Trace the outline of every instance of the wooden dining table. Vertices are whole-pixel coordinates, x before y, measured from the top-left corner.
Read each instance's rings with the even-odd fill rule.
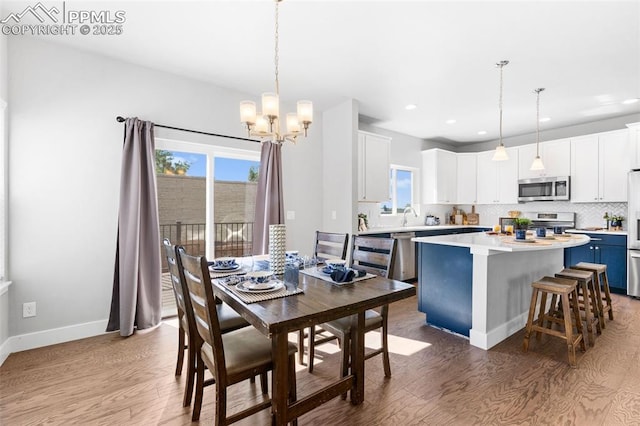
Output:
[[[274,361],[272,399],[272,408],[277,425],[283,425],[337,396],[350,391],[351,403],[355,405],[363,403],[364,397],[364,340],[365,310],[375,308],[416,295],[416,288],[410,284],[380,277],[376,277],[341,286],[301,273],[298,277],[298,286],[305,292],[285,297],[248,304],[244,302],[225,284],[212,280],[215,294],[272,341],[272,352]],[[352,316],[353,325],[351,370],[348,376],[339,378],[333,383],[315,392],[297,399],[293,404],[288,402],[288,333],[347,316]],[[285,283],[289,287],[297,285],[292,283]]]

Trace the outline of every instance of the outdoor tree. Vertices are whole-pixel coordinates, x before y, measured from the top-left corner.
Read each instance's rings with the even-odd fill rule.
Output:
[[[155,165],[157,174],[166,174],[173,175],[175,174],[182,175],[186,174],[189,169],[191,165],[188,161],[174,161],[173,155],[170,151],[164,150],[156,150],[155,155]]]
[[[248,181],[251,182],[256,182],[258,181],[259,171],[259,167],[253,166],[252,165],[249,169],[248,176]]]

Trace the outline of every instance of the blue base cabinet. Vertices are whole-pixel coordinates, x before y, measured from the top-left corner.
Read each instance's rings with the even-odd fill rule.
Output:
[[[590,243],[585,245],[566,249],[564,251],[565,262],[564,263],[566,268],[581,262],[585,262],[603,264],[607,264],[607,274],[611,291],[620,294],[626,294],[627,288],[627,236],[621,235],[585,234],[591,238]]]
[[[425,313],[427,324],[454,332],[468,337],[472,324],[472,286],[473,258],[469,248],[428,244],[418,244],[418,271],[419,275],[418,304],[419,311]]]

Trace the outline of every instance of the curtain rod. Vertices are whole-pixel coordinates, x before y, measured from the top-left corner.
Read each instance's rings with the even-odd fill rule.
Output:
[[[207,132],[176,127],[159,124],[154,123],[154,126],[169,129],[187,132],[206,135],[232,139],[241,140],[260,143],[260,141],[258,140],[251,139],[233,136],[218,134]],[[122,123],[126,119],[121,116],[117,116],[115,121]]]

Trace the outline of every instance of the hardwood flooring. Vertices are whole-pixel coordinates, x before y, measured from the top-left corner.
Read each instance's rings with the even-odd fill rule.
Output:
[[[337,398],[300,418],[300,425],[538,425],[640,425],[640,300],[614,295],[615,318],[586,353],[578,352],[578,368],[568,366],[566,347],[561,340],[543,336],[541,343],[532,338],[529,353],[522,353],[523,330],[491,350],[485,351],[469,346],[468,341],[424,325],[424,314],[417,312],[415,298],[392,304],[389,321],[392,377],[385,380],[380,356],[367,361],[365,402],[359,407]],[[156,329],[127,338],[111,334],[14,354],[0,368],[0,425],[73,424],[94,425],[190,425],[190,409],[181,407],[184,377],[174,377],[178,331],[170,325],[164,324]],[[319,346],[314,372],[311,376],[301,366],[297,376],[299,396],[320,387],[338,373],[339,353],[332,343]],[[229,410],[234,411],[261,397],[259,385],[246,382],[231,387]],[[200,423],[213,423],[213,388],[206,389]],[[270,425],[270,414],[266,410],[239,423],[243,425]]]

